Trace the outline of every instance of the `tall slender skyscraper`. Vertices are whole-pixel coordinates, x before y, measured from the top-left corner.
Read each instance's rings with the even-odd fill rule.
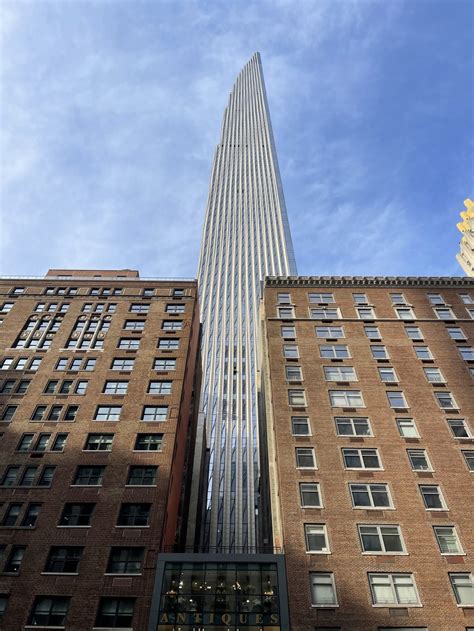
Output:
[[[255,53],[238,76],[230,96],[223,120],[221,140],[216,149],[211,177],[198,271],[203,325],[202,353],[203,357],[202,411],[205,416],[210,459],[203,543],[213,548],[234,551],[250,549],[256,545],[256,508],[258,504],[259,474],[259,443],[256,377],[258,364],[258,312],[262,278],[297,273],[265,90],[260,55]]]

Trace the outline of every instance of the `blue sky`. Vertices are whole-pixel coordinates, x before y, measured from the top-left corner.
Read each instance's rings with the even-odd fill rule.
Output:
[[[471,0],[289,0],[224,2],[112,0],[2,1],[0,5],[1,41],[1,148],[1,273],[41,275],[50,267],[107,268],[138,268],[143,276],[195,276],[212,158],[219,137],[222,114],[235,76],[256,49],[261,53],[281,172],[300,274],[460,275],[455,258],[460,238],[455,226],[465,198],[473,196],[474,160],[473,54],[474,4]]]

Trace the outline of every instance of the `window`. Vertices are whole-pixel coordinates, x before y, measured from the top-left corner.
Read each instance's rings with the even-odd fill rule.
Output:
[[[36,596],[28,622],[31,625],[45,627],[64,627],[70,599],[71,598],[58,596]]]
[[[404,293],[391,293],[390,295],[391,301],[393,305],[403,305],[407,304],[406,300],[403,294]]]
[[[168,313],[181,314],[185,312],[185,305],[183,304],[167,304],[165,309],[166,313]]]
[[[319,347],[320,351],[320,356],[323,358],[335,358],[339,359],[350,358],[349,348],[345,345],[322,345]]]
[[[305,524],[305,529],[306,551],[313,553],[330,553],[327,537],[326,525],[322,524]]]
[[[294,406],[306,406],[306,398],[304,390],[289,390],[288,395],[289,405]]]
[[[50,550],[45,567],[44,572],[48,573],[69,574],[74,574],[78,573],[78,568],[81,558],[83,550],[83,547],[75,546],[67,547],[53,546]]]
[[[297,468],[304,469],[316,469],[316,462],[314,450],[313,448],[300,447],[295,449],[296,460],[296,464]]]
[[[420,605],[419,600],[414,579],[412,574],[395,574],[369,573],[369,581],[374,605],[379,605],[383,606],[392,605]]]
[[[29,449],[32,443],[35,434],[23,434],[20,440],[16,449],[18,451],[23,452],[27,452]]]
[[[133,331],[143,331],[145,326],[145,321],[141,320],[126,320],[124,326],[124,330]]]
[[[6,487],[11,486],[15,486],[19,472],[21,467],[13,465],[8,466],[4,475],[2,479],[1,486]]]
[[[112,370],[129,371],[133,370],[134,366],[134,359],[122,358],[114,358],[111,367]]]
[[[134,604],[134,598],[120,598],[104,597],[101,598],[95,624],[99,627],[116,628],[132,628]]]
[[[181,320],[165,320],[162,325],[162,329],[168,331],[177,331],[182,330],[183,326],[183,321]]]
[[[388,359],[389,357],[386,347],[382,345],[371,345],[370,347],[373,358],[378,359]]]
[[[412,326],[408,327],[405,327],[405,331],[408,338],[412,340],[423,340],[423,336],[422,332],[420,328],[416,326]]]
[[[299,358],[299,351],[298,346],[285,344],[284,346],[283,344],[283,354],[285,358],[290,359],[295,359]]]
[[[472,438],[472,434],[469,427],[464,419],[447,419],[448,425],[454,437],[459,439]]]
[[[0,394],[4,395],[7,394],[11,394],[13,391],[14,386],[16,382],[14,381],[16,380],[5,380],[0,390]]]
[[[105,381],[104,391],[103,389],[104,394],[123,395],[127,394],[128,385],[129,381]]]
[[[148,526],[151,508],[151,504],[147,503],[123,503],[120,508],[117,524],[119,526],[125,526],[129,527],[138,526]]]
[[[289,381],[297,381],[299,382],[303,380],[301,367],[297,366],[285,366],[285,372],[286,380]]]
[[[11,573],[18,573],[20,569],[26,547],[24,546],[12,546],[10,553],[4,567],[4,572]]]
[[[428,510],[448,510],[446,505],[439,486],[435,485],[420,485],[419,489],[422,496],[425,507]]]
[[[341,314],[338,308],[321,307],[317,308],[310,308],[310,314],[312,319],[324,320],[327,319],[332,320],[341,318]]]
[[[130,466],[127,481],[127,485],[134,486],[156,486],[156,479],[158,470],[158,466]]]
[[[281,337],[284,339],[295,339],[296,337],[296,327],[294,326],[281,326]]]
[[[364,326],[364,330],[367,337],[371,340],[380,340],[381,338],[381,334],[379,328],[376,326]]]
[[[280,307],[277,309],[278,315],[279,319],[291,319],[295,317],[294,311],[293,307]]]
[[[159,395],[167,395],[171,394],[172,386],[172,381],[149,381],[148,394]]]
[[[291,297],[290,293],[278,293],[277,296],[277,300],[278,304],[291,304]]]
[[[79,406],[75,405],[69,405],[66,410],[66,412],[64,416],[64,421],[73,421],[76,419],[77,413],[79,409]]]
[[[5,422],[11,422],[16,412],[18,406],[14,405],[7,405],[4,409],[3,413],[1,417],[1,420]]]
[[[440,294],[428,293],[427,295],[429,302],[433,305],[443,305],[446,303],[445,302],[443,298]]]
[[[343,326],[315,326],[316,336],[319,338],[345,338]]]
[[[447,331],[450,338],[456,341],[457,340],[466,340],[466,337],[463,331],[460,327],[447,327]]]
[[[2,620],[7,608],[8,604],[8,600],[9,596],[7,595],[0,595],[0,621]]]
[[[354,368],[350,366],[331,366],[327,367],[324,367],[324,372],[326,381],[334,381],[353,382],[358,381],[356,373]]]
[[[4,358],[1,363],[0,368],[3,370],[9,370],[12,366],[13,362],[13,358]]]
[[[412,469],[416,471],[433,471],[433,469],[427,455],[426,450],[422,449],[408,449],[407,453]]]
[[[27,508],[21,524],[22,527],[35,527],[39,514],[41,505],[34,503],[30,503]]]
[[[26,466],[20,479],[19,485],[26,487],[32,486],[37,474],[39,467],[37,466]]]
[[[334,297],[332,293],[324,292],[322,293],[309,293],[308,295],[308,299],[310,303],[333,303],[335,302]]]
[[[449,526],[441,525],[439,526],[433,526],[434,531],[441,554],[445,555],[456,554],[464,554],[461,546],[454,526]]]
[[[354,303],[363,305],[368,304],[368,299],[366,294],[364,293],[353,293],[352,295],[354,302]]]
[[[180,340],[178,339],[164,338],[160,338],[158,344],[158,349],[163,350],[174,350],[178,349],[180,344]]]
[[[474,471],[474,451],[468,450],[463,450],[462,453],[469,471]]]
[[[134,450],[151,451],[161,451],[162,447],[163,438],[163,434],[146,434],[142,433],[137,435]]]
[[[399,526],[395,525],[359,525],[358,527],[360,540],[363,553],[384,553],[389,554],[404,553],[405,550]]]
[[[464,304],[474,304],[474,300],[471,296],[470,294],[459,294],[459,296],[461,300]]]
[[[415,353],[417,357],[418,358],[422,360],[431,360],[434,358],[433,357],[430,350],[427,346],[415,346],[414,349]]]
[[[111,551],[107,567],[107,574],[137,574],[141,573],[144,554],[144,548],[134,547],[113,547]]]
[[[310,572],[312,605],[316,607],[336,607],[338,606],[333,573]]]
[[[64,380],[61,385],[60,392],[62,394],[69,394],[71,390],[73,383],[73,381],[71,380]]]
[[[473,575],[469,573],[450,573],[449,575],[452,587],[458,604],[464,606],[474,606],[474,582]]]
[[[146,406],[143,408],[142,419],[140,420],[149,421],[166,421],[168,413],[168,406]]]
[[[6,313],[10,312],[14,305],[14,303],[10,302],[4,302],[0,310],[1,313]]]
[[[419,435],[414,419],[410,418],[397,418],[396,421],[399,433],[401,437],[408,438],[419,438]]]
[[[357,307],[356,310],[359,319],[366,320],[372,320],[376,318],[376,316],[375,311],[373,307]]]
[[[434,392],[435,396],[437,400],[438,404],[441,409],[445,409],[449,410],[454,409],[458,409],[458,406],[453,396],[450,392]]]
[[[51,421],[59,421],[60,416],[63,409],[63,405],[55,405],[51,406],[50,411],[48,415],[48,420]]]
[[[355,449],[343,448],[342,451],[345,467],[348,469],[381,469],[381,465],[377,449]]]
[[[474,361],[474,348],[470,347],[463,347],[465,348],[458,347],[458,349],[462,358],[466,361]]]
[[[380,368],[379,366],[378,370],[381,381],[385,383],[394,383],[398,382],[398,378],[396,374],[395,369],[392,367],[388,367]]]
[[[402,320],[413,320],[415,319],[415,315],[413,309],[410,307],[396,307],[395,310],[397,314],[397,317]]]
[[[10,503],[7,508],[2,521],[2,526],[10,527],[14,527],[21,512],[22,504],[14,503]]]
[[[426,367],[423,369],[428,382],[433,383],[445,383],[445,380],[439,368],[426,368]]]
[[[318,508],[322,507],[321,496],[320,491],[320,487],[319,483],[300,483],[299,486],[301,506],[305,508]]]
[[[308,417],[295,416],[291,418],[292,426],[292,435],[297,436],[307,436],[311,435],[310,425]]]
[[[103,477],[105,470],[105,466],[78,466],[76,472],[73,483],[73,485],[80,486],[101,486],[103,481]]]
[[[361,391],[356,391],[344,390],[336,391],[332,390],[334,391],[329,391],[330,402],[332,407],[365,407],[364,401],[362,395]]]
[[[120,338],[118,346],[119,349],[136,350],[138,350],[140,345],[140,339],[132,338]]]
[[[98,434],[92,433],[88,435],[84,449],[92,451],[111,451],[114,435],[115,434]]]
[[[436,315],[438,319],[443,320],[455,320],[456,318],[451,308],[435,308],[434,310]]]
[[[63,433],[58,433],[55,439],[51,448],[51,451],[56,452],[60,452],[64,450],[65,445],[68,435],[69,434]]]
[[[184,288],[174,288],[172,292],[173,297],[177,298],[182,297],[185,295],[185,291]]]
[[[136,304],[131,304],[129,311],[132,313],[148,314],[149,310],[150,305],[148,304],[134,303]]]
[[[84,364],[84,370],[89,371],[93,371],[95,368],[96,363],[96,359],[94,358],[90,358],[92,359],[87,359]]]
[[[336,417],[335,419],[337,435],[342,436],[372,436],[371,427],[368,418],[342,417]]]
[[[66,503],[65,505],[59,521],[59,526],[72,527],[76,527],[83,526],[81,527],[90,526],[91,521],[95,506],[95,503],[82,503],[78,504],[70,503]]]
[[[122,410],[122,406],[98,406],[95,415],[94,420],[111,421],[115,421],[120,419],[121,412]]]
[[[146,297],[150,297],[154,295],[154,289],[150,288],[144,288],[142,292],[142,296]]]
[[[353,507],[355,508],[393,508],[391,498],[387,484],[349,484]]]
[[[155,359],[154,362],[153,369],[156,371],[174,371],[176,368],[176,358],[169,358],[167,359]]]

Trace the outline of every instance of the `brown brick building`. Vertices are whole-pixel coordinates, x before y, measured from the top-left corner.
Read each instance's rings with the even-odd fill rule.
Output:
[[[51,270],[44,279],[0,280],[1,357],[0,368],[0,628],[5,631],[33,628],[65,628],[72,631],[133,627],[134,631],[144,631],[147,627],[158,551],[181,541],[181,527],[187,516],[182,490],[186,468],[191,465],[188,450],[194,431],[194,387],[198,377],[199,317],[195,281],[143,280],[136,271],[83,271]]]
[[[290,277],[266,279],[263,309],[263,388],[266,394],[267,438],[269,447],[270,495],[274,545],[286,549],[291,631],[374,631],[397,630],[462,631],[474,629],[474,281],[467,278],[414,278]]]

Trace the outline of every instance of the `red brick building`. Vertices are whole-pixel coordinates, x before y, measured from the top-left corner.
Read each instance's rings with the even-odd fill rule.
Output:
[[[474,629],[474,280],[466,278],[290,277],[266,279],[263,310],[263,365],[262,386],[265,391],[273,545],[285,547],[291,623],[291,631],[374,631],[397,630],[462,631]]]
[[[136,271],[51,270],[45,278],[0,280],[0,558],[0,628],[5,631],[33,628],[65,628],[72,631],[109,628],[131,628],[144,631],[147,627],[158,552],[181,540],[182,526],[186,519],[185,475],[192,462],[190,458],[194,427],[194,390],[199,361],[199,320],[196,281],[140,279]]]

